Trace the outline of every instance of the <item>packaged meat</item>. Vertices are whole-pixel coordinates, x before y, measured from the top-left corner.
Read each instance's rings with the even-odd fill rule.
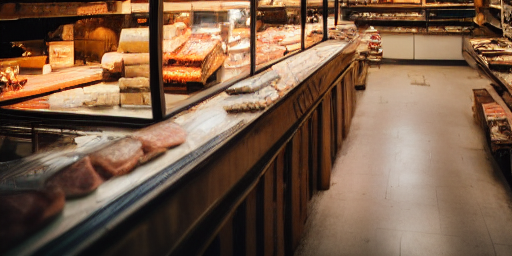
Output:
[[[259,90],[264,87],[268,86],[276,82],[279,78],[278,74],[275,70],[271,70],[265,72],[260,75],[254,76],[250,78],[237,83],[228,88],[226,91],[229,95],[230,94],[251,93]]]
[[[201,68],[195,67],[170,66],[166,66],[162,68],[163,72],[163,81],[166,83],[176,83],[197,82],[202,82],[202,72]]]
[[[133,134],[133,138],[139,140],[142,144],[143,149],[145,153],[151,152],[157,150],[161,148],[168,148],[176,146],[181,144],[185,142],[187,136],[186,131],[174,122],[168,120],[150,126],[145,128],[138,131]]]
[[[126,174],[132,171],[138,163],[140,158],[144,155],[141,142],[132,138],[125,138],[115,142],[112,144],[96,152],[89,155],[93,166],[98,173],[105,179]]]
[[[6,193],[0,193],[0,253],[4,252],[22,239],[41,228],[61,212],[65,203],[65,196],[62,190],[56,187],[49,187],[40,191],[31,190],[27,191],[21,191]]]
[[[270,106],[277,101],[280,97],[279,93],[276,89],[271,86],[267,86],[259,90],[254,93],[247,94],[243,94],[231,96],[225,99],[223,107],[228,112],[238,112],[255,111],[262,110]]]
[[[66,197],[70,198],[82,196],[90,193],[103,183],[103,179],[94,169],[88,156],[87,156],[68,167],[58,172],[50,178],[47,182],[47,186],[55,186],[60,188],[64,192]]]
[[[171,67],[164,67],[163,77],[165,82],[169,83],[176,82],[180,83],[187,82],[200,82],[205,84],[207,79],[223,64],[226,57],[222,48],[222,43],[218,40],[211,40],[191,39],[181,47],[178,51],[170,53],[166,52],[164,55],[164,64],[171,65]],[[189,76],[185,73],[191,72],[193,73]],[[200,68],[198,70],[192,68]]]

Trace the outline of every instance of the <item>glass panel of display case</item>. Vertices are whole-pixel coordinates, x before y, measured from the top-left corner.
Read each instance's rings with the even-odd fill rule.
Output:
[[[421,0],[347,0],[347,4],[348,6],[355,5],[363,5],[382,4],[415,4],[419,5],[422,3]],[[340,1],[340,6],[342,2],[344,2],[345,1]]]
[[[181,102],[195,94],[199,91],[225,81],[238,77],[249,74],[250,70],[250,1],[229,2],[210,1],[208,2],[185,2],[181,3],[173,2],[165,3],[164,10],[164,33],[163,56],[163,67],[162,67],[166,107],[168,113]],[[172,32],[165,32],[171,27]]]
[[[473,4],[474,2],[474,0],[426,0],[426,3],[429,4]]]
[[[20,17],[15,20],[0,20],[0,30],[3,34],[0,38],[0,103],[4,109],[9,109],[93,115],[145,118],[153,118],[149,100],[149,40],[148,19],[143,15],[118,15],[131,10],[125,6],[113,6],[105,2],[92,3],[66,3],[65,8],[57,8],[60,3],[46,4],[58,6],[38,13],[37,3],[33,9],[42,18],[32,17],[20,8],[15,14]],[[133,101],[132,90],[139,92],[145,97],[139,101]]]
[[[502,22],[503,35],[509,38],[512,38],[512,6],[510,1],[505,0],[503,3],[503,24]]]
[[[308,48],[317,43],[322,41],[323,35],[323,0],[307,0],[307,10],[306,25],[304,33],[305,33],[305,47]]]
[[[257,33],[256,52],[256,64],[257,68],[261,68],[274,62],[286,55],[301,50],[300,4],[300,0],[259,0],[257,8],[257,18],[256,29]]]
[[[335,1],[333,0],[328,0],[328,23],[327,21],[328,26],[328,30],[335,29],[335,17],[337,14],[336,15],[335,5]],[[340,20],[342,20],[338,18],[338,22]]]

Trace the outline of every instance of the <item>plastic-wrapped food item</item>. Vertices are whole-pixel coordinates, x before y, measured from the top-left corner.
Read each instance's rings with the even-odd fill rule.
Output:
[[[260,75],[251,77],[251,78],[242,81],[233,85],[226,90],[227,93],[230,94],[251,93],[257,91],[266,86],[273,84],[275,85],[279,78],[279,74],[274,70],[270,70]]]
[[[254,93],[250,94],[244,94],[231,96],[225,99],[224,105],[224,109],[228,112],[242,112],[263,110],[271,105],[275,102],[280,98],[279,92],[275,88],[268,86]]]
[[[105,178],[109,178],[122,175],[131,172],[139,162],[140,158],[144,155],[141,142],[132,138],[124,138],[100,150],[89,155],[93,166],[100,175]]]
[[[94,169],[88,156],[86,156],[65,169],[60,171],[47,180],[47,185],[61,188],[65,194],[69,198],[83,196],[90,193],[95,190],[98,186],[102,184],[104,180]]]
[[[187,134],[179,125],[172,121],[164,121],[159,123],[158,123],[137,131],[133,134],[133,138],[137,139],[142,143],[142,147],[145,153],[153,152],[162,148],[170,148],[181,144],[185,142]]]
[[[14,191],[7,193],[0,193],[0,253],[6,250],[30,234],[36,231],[58,215],[63,209],[65,202],[65,196],[62,190],[57,187],[50,187],[42,190]]]
[[[218,40],[190,40],[186,42],[180,50],[176,52],[166,53],[164,55],[164,61],[172,62],[168,64],[175,64],[178,66],[192,66],[197,67],[201,66],[203,62],[208,56],[221,47],[221,42]]]
[[[257,65],[266,63],[280,58],[283,57],[287,49],[286,47],[273,44],[257,44],[256,55],[256,59]]]
[[[179,83],[192,82],[201,82],[202,80],[202,72],[201,68],[195,67],[170,66],[170,67],[166,66],[168,67],[163,67],[163,78],[164,82],[169,83],[175,82]]]

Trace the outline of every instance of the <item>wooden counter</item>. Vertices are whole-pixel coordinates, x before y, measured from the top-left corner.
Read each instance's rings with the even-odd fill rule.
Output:
[[[354,69],[353,64],[356,54],[357,42],[348,44],[335,41],[326,41],[305,52],[320,51],[335,53],[322,60],[320,66],[306,73],[304,80],[285,95],[274,105],[262,112],[235,114],[218,113],[231,121],[231,125],[220,123],[224,128],[195,148],[194,141],[202,128],[202,123],[216,120],[190,120],[182,124],[189,134],[186,144],[171,150],[160,159],[134,171],[124,181],[131,182],[127,191],[113,197],[108,203],[89,213],[69,229],[50,239],[34,250],[26,252],[26,247],[37,242],[44,234],[45,230],[9,253],[60,255],[66,254],[137,255],[292,255],[299,242],[305,227],[310,202],[315,192],[329,188],[332,163],[348,132],[355,107]],[[113,188],[123,184],[123,179],[117,179],[106,185],[91,198],[82,199],[96,202],[109,186]],[[175,160],[165,164],[174,153],[189,148],[194,149]],[[202,109],[208,109],[224,96],[220,95],[205,103]],[[193,113],[205,118],[214,112],[201,113],[200,108]],[[144,174],[153,172],[160,166],[155,175]],[[59,220],[61,225],[67,220]],[[81,206],[77,201],[74,207]]]

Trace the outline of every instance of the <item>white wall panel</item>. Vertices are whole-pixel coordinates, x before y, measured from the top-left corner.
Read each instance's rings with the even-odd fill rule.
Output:
[[[464,60],[462,53],[462,35],[415,35],[414,42],[415,43],[414,50],[415,48],[414,58],[420,60]],[[384,54],[386,50],[384,47]]]

